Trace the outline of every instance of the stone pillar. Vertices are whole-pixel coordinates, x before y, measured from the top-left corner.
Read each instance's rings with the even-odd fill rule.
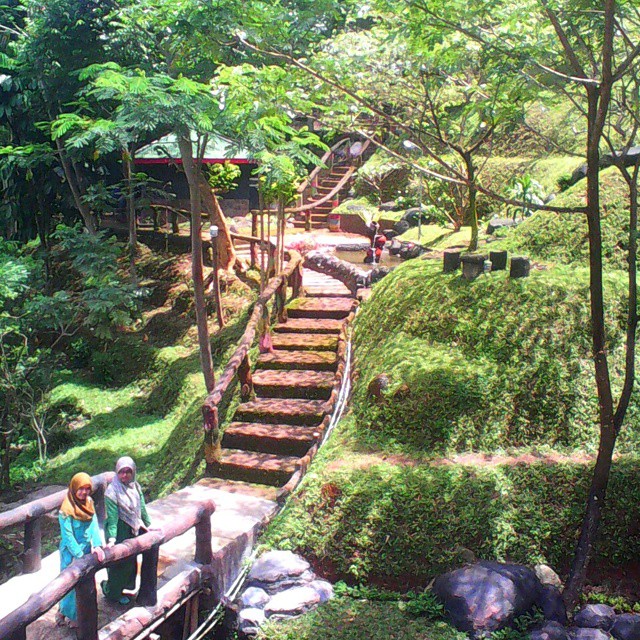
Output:
[[[478,254],[466,254],[461,257],[462,269],[462,274],[464,278],[470,281],[476,279],[479,275],[483,273],[485,256]]]
[[[451,273],[456,271],[460,267],[461,261],[461,251],[443,251],[443,273]]]
[[[510,270],[510,278],[521,278],[529,276],[530,268],[530,260],[525,257],[512,257],[511,261]]]
[[[492,271],[505,270],[507,265],[507,251],[490,251],[489,258],[492,264]]]

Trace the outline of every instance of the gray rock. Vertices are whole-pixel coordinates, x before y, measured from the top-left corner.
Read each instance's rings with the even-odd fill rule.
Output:
[[[321,597],[320,593],[308,585],[289,588],[280,592],[273,596],[265,608],[264,611],[267,617],[277,619],[281,618],[298,616],[315,607],[321,602]]]
[[[381,211],[387,212],[394,211],[398,208],[398,204],[394,201],[389,201],[379,205],[378,208]]]
[[[264,613],[261,609],[253,608],[247,608],[240,611],[237,618],[238,630],[241,634],[250,635],[256,635],[259,631],[260,627],[265,623],[266,617]]]
[[[475,633],[482,632],[491,632],[507,626],[513,618],[529,611],[539,598],[541,586],[533,571],[525,566],[492,562],[479,562],[437,577],[433,586],[433,592],[447,610],[450,621],[458,630]]]
[[[393,231],[398,235],[402,235],[412,227],[409,222],[403,219],[397,222],[393,226]]]
[[[497,229],[504,228],[508,228],[517,226],[517,222],[512,219],[499,218],[495,218],[490,220],[487,226],[486,233],[490,235],[494,233]]]
[[[374,284],[382,279],[391,272],[392,268],[388,267],[375,267],[370,271],[369,276],[369,286]]]
[[[308,570],[298,576],[286,576],[274,582],[264,582],[256,580],[252,580],[248,582],[248,585],[265,590],[270,596],[286,589],[299,586],[303,586],[311,582],[317,578],[311,570]]]
[[[616,616],[613,625],[610,630],[610,633],[618,640],[640,640],[640,614],[625,613]]]
[[[561,589],[564,587],[557,573],[550,567],[544,564],[539,564],[534,566],[534,571],[541,584],[548,585]]]
[[[554,621],[563,625],[567,624],[567,617],[566,608],[560,590],[553,586],[548,584],[543,584],[536,604],[541,608],[546,621]]]
[[[256,608],[261,609],[269,601],[270,597],[265,590],[255,587],[248,587],[240,597],[240,602],[243,608]]]
[[[402,243],[398,240],[394,238],[391,242],[390,246],[388,250],[390,255],[397,255],[399,254],[402,247]]]
[[[569,636],[570,640],[611,640],[611,635],[602,629],[590,628],[573,627],[568,629]]]
[[[614,609],[608,605],[600,604],[589,604],[582,608],[574,617],[573,623],[577,627],[599,629],[609,630],[615,621],[616,615]]]
[[[568,640],[569,636],[567,630],[562,624],[552,621],[548,621],[543,626],[538,629],[534,629],[530,634],[530,640]]]
[[[405,259],[413,259],[420,256],[425,251],[422,246],[411,242],[402,243],[399,253],[400,258]]]
[[[284,578],[299,576],[310,569],[310,564],[301,557],[289,551],[276,550],[265,553],[255,562],[250,571],[248,576],[249,580],[258,580],[264,582],[276,582]]]
[[[264,589],[267,593],[272,594],[283,589],[298,585],[305,584],[315,579],[315,575],[310,569],[309,562],[289,551],[272,551],[264,554],[255,562],[249,573],[247,581],[248,586]]]
[[[332,584],[324,580],[319,579],[313,581],[308,584],[308,586],[316,591],[320,598],[320,603],[324,603],[328,601],[332,598],[334,593]]]

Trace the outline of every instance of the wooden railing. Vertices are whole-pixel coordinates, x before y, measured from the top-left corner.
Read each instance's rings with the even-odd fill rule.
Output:
[[[41,561],[42,517],[49,513],[59,509],[67,493],[65,489],[5,512],[0,513],[0,531],[8,527],[24,524],[23,573],[32,573],[41,569]],[[98,519],[100,523],[104,522],[106,514],[104,504],[104,492],[114,476],[114,472],[107,472],[92,477],[93,495]]]
[[[286,321],[286,294],[288,285],[292,286],[292,298],[298,297],[302,289],[302,255],[289,249],[289,261],[285,270],[271,279],[256,302],[251,316],[238,347],[232,356],[214,388],[203,403],[204,437],[205,457],[208,465],[212,465],[220,461],[220,437],[218,408],[236,375],[240,384],[241,396],[244,402],[252,396],[253,390],[249,352],[254,340],[258,323],[263,314],[270,299],[275,296],[275,305],[279,321]]]
[[[95,573],[101,568],[110,566],[127,558],[134,558],[141,553],[143,557],[140,588],[137,598],[138,605],[151,607],[157,605],[157,570],[160,545],[196,527],[195,562],[205,565],[211,564],[213,557],[211,534],[211,516],[215,509],[213,501],[205,500],[199,504],[182,508],[179,515],[161,528],[150,531],[138,537],[130,539],[105,550],[105,561],[99,562],[94,554],[89,554],[75,561],[39,592],[31,595],[26,602],[0,621],[0,639],[5,640],[25,640],[27,627],[57,604],[65,595],[75,588],[76,592],[78,632],[78,640],[98,640],[98,612]]]
[[[315,167],[306,179],[300,185],[297,190],[298,194],[303,194],[304,191],[313,184],[314,180],[317,179],[322,171],[327,171],[330,173],[334,164],[334,160],[336,151],[350,142],[350,137],[346,137],[341,139],[332,146],[321,158],[321,164]]]

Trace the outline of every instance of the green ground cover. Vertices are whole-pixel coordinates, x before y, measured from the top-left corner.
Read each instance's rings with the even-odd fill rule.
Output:
[[[379,283],[356,317],[354,336],[356,378],[349,416],[341,422],[293,498],[267,533],[266,545],[299,551],[330,576],[357,582],[373,582],[394,588],[425,587],[433,576],[460,563],[465,548],[479,557],[530,563],[545,561],[564,573],[573,550],[584,508],[597,437],[597,408],[590,354],[587,270],[579,266],[534,270],[528,279],[510,280],[505,273],[494,273],[470,283],[455,275],[442,275],[440,261],[415,260],[406,262]],[[635,559],[640,549],[628,536],[640,518],[640,494],[634,488],[638,470],[638,405],[632,404],[620,441],[596,561],[619,567]],[[614,382],[619,387],[623,345],[625,274],[613,271],[606,275],[607,320]],[[386,376],[389,384],[377,400],[367,392],[372,379],[381,374]]]

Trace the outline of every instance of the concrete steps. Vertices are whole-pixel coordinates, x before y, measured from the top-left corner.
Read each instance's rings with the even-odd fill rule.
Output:
[[[332,352],[316,351],[273,351],[275,352],[262,354],[258,358],[256,368],[267,369],[292,370],[335,371],[337,366],[337,361],[336,354]]]
[[[338,339],[337,335],[326,335],[292,334],[278,333],[272,337],[272,343],[275,350],[305,350],[328,351],[335,351],[337,347]]]
[[[244,422],[234,422],[228,425],[223,437],[222,446],[226,449],[232,449],[261,452],[276,455],[295,456],[302,457],[320,434],[311,427],[282,424],[268,424]]]
[[[263,369],[254,372],[253,377],[254,391],[259,397],[283,398],[320,399],[325,400],[329,398],[334,382],[334,376],[332,372],[305,370],[287,370]]]
[[[275,325],[274,330],[275,334],[284,333],[319,334],[339,334],[343,323],[341,320],[331,319],[301,318],[289,318],[286,322]]]
[[[352,297],[347,297],[341,284],[326,277],[318,279],[318,274],[311,274],[316,296],[292,301],[287,307],[288,320],[275,326],[272,336],[273,351],[259,355],[252,377],[255,399],[237,406],[231,422],[224,428],[220,461],[208,469],[216,481],[244,494],[250,486],[283,487],[301,466],[301,460],[320,439],[326,427],[327,416],[333,409],[334,395],[341,331],[345,321],[357,304]]]

